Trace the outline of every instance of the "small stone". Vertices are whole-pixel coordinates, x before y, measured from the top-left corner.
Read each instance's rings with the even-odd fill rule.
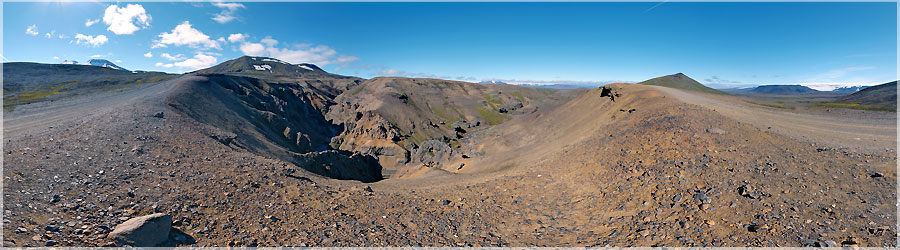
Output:
[[[22,227],[18,227],[15,232],[18,233],[25,233],[29,231],[27,229]]]
[[[32,239],[34,241],[38,241],[42,240],[42,236],[40,235],[35,235],[37,236],[33,236]]]
[[[823,242],[822,247],[836,247],[838,246],[836,242],[832,240],[827,240]]]
[[[716,222],[712,220],[706,220],[705,223],[709,225],[716,225]]]
[[[764,224],[760,225],[752,225],[748,227],[748,230],[751,232],[755,232],[760,233],[768,231],[770,229],[768,225]]]
[[[159,112],[155,114],[154,113],[153,117],[158,118],[164,118],[164,112]]]
[[[54,240],[49,240],[47,241],[46,241],[44,245],[49,247],[50,246],[54,246],[58,244],[58,242]]]
[[[849,237],[848,239],[842,242],[841,243],[842,247],[858,247],[858,241],[853,237]]]
[[[449,205],[451,202],[452,201],[446,200],[441,200],[440,203],[442,205]]]
[[[708,203],[704,203],[702,204],[698,207],[702,210],[706,210],[710,208],[712,206]]]
[[[61,231],[61,227],[56,225],[49,225],[45,227],[45,230],[48,231],[53,232],[57,232]]]
[[[718,128],[710,128],[706,129],[706,132],[714,134],[723,134],[727,133],[723,130]]]
[[[645,237],[649,235],[650,234],[650,230],[644,229],[640,230],[638,232],[640,235]]]

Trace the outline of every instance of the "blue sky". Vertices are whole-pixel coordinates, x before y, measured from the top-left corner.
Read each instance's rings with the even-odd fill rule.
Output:
[[[703,83],[715,87],[752,86],[766,84],[802,84],[825,90],[841,85],[871,85],[897,79],[897,3],[686,3],[682,2],[586,3],[374,3],[144,2],[140,3],[110,2],[42,2],[28,3],[4,2],[3,7],[3,60],[58,63],[64,60],[88,61],[91,57],[107,59],[129,69],[180,72],[211,66],[243,55],[272,56],[292,63],[311,62],[335,73],[366,78],[385,75],[440,78],[469,81],[498,80],[514,83],[561,83],[596,84],[611,82],[635,82],[680,71]]]

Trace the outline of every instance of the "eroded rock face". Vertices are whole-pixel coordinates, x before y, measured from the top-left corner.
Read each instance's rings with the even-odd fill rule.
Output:
[[[152,247],[157,246],[167,240],[170,231],[172,226],[172,216],[161,213],[153,214],[130,219],[116,226],[113,232],[109,233],[108,238],[114,241],[119,245],[125,245],[139,247]]]
[[[327,115],[330,120],[334,123],[341,124],[345,129],[339,136],[332,139],[331,146],[337,149],[363,153],[376,156],[382,165],[387,166],[394,166],[400,164],[404,164],[409,162],[409,151],[398,144],[404,137],[398,128],[381,115],[373,111],[361,110],[357,110],[358,105],[346,103],[333,106]]]
[[[308,153],[295,156],[294,162],[299,166],[314,173],[325,176],[338,179],[349,179],[358,180],[364,182],[374,182],[382,179],[382,169],[378,161],[374,156],[357,153],[352,153],[344,151],[330,150]]]

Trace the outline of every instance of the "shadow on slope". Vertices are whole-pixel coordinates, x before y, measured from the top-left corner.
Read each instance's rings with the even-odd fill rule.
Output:
[[[227,145],[239,147],[255,153],[291,162],[313,173],[337,179],[352,179],[367,182],[373,182],[381,179],[381,169],[374,157],[345,151],[330,150],[328,145],[331,137],[343,129],[327,122],[318,108],[319,102],[331,100],[329,96],[321,96],[325,92],[312,85],[292,83],[276,83],[254,78],[216,74],[207,75],[188,75],[176,80],[166,100],[166,104],[200,122],[219,129],[217,132],[210,132],[210,136]]]

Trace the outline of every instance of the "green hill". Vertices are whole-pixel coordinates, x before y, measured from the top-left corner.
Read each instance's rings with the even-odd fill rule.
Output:
[[[681,89],[703,92],[715,94],[729,95],[727,93],[714,89],[708,87],[681,73],[670,75],[654,78],[638,83],[644,85],[653,85]]]

